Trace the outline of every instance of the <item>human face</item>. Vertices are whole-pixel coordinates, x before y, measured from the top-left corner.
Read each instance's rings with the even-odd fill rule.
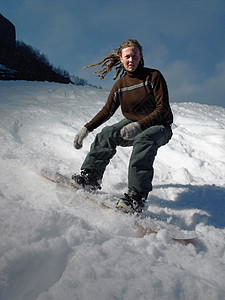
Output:
[[[138,47],[134,46],[132,46],[122,49],[122,55],[120,58],[121,61],[125,69],[130,72],[134,72],[137,68],[141,60],[141,55],[139,50]]]

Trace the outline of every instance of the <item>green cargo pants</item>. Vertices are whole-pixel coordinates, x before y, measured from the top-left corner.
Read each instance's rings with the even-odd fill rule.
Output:
[[[116,153],[116,147],[120,146],[124,147],[133,146],[133,150],[130,159],[128,173],[128,187],[135,189],[139,192],[148,192],[152,190],[152,182],[154,171],[153,164],[158,148],[168,143],[172,136],[172,131],[170,126],[159,125],[150,127],[139,134],[133,140],[125,141],[120,135],[120,130],[132,120],[124,119],[123,120],[111,126],[106,126],[101,132],[97,134],[95,139],[91,146],[90,151],[86,157],[81,167],[82,170],[86,170],[95,171],[98,175],[98,179],[102,179],[105,170],[111,159]]]

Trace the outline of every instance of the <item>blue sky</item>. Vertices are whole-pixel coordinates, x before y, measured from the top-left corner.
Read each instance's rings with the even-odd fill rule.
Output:
[[[2,0],[0,4],[0,12],[16,26],[16,38],[37,49],[46,56],[53,65],[65,69],[72,75],[76,75],[106,89],[110,89],[114,83],[112,79],[113,74],[101,81],[93,73],[97,68],[82,70],[82,67],[98,61],[117,47],[125,40],[131,38],[137,39],[143,47],[145,66],[159,69],[165,77],[168,85],[171,102],[190,101],[207,104],[225,106],[225,0],[117,0],[111,1],[101,0]]]

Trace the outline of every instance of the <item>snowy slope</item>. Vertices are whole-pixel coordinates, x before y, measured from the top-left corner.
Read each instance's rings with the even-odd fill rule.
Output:
[[[159,233],[139,238],[132,224],[132,218],[103,210],[86,201],[83,194],[60,189],[40,176],[39,172],[43,167],[56,168],[67,175],[77,172],[96,134],[101,128],[90,134],[85,141],[83,149],[77,151],[73,147],[73,139],[76,132],[99,111],[106,100],[108,92],[92,88],[58,84],[27,82],[0,82],[0,279],[0,299],[9,300],[41,300],[138,299],[224,299],[225,251],[225,108],[194,103],[173,103],[172,107],[174,114],[173,137],[169,144],[159,149],[155,164],[154,190],[149,197],[148,215],[152,217],[152,225],[157,226]],[[103,182],[103,191],[107,191],[110,195],[119,196],[126,191],[127,165],[131,149],[119,148],[117,154],[107,168]],[[172,226],[178,228],[180,232],[193,231],[199,237],[196,245],[185,246],[173,241],[168,230]],[[121,119],[119,111],[106,124],[111,124]]]

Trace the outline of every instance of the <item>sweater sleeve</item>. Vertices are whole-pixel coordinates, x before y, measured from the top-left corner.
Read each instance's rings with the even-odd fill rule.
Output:
[[[99,111],[93,119],[84,126],[91,132],[92,131],[101,125],[109,119],[111,118],[111,117],[115,112],[118,108],[120,104],[119,102],[117,90],[116,85],[116,83],[115,83],[109,95],[106,103],[103,108]]]
[[[151,126],[158,125],[168,125],[172,123],[173,121],[173,117],[171,109],[169,103],[169,98],[167,86],[166,82],[162,74],[158,71],[157,71],[152,74],[152,78],[151,81],[154,95],[156,108],[147,116],[139,120],[138,121],[139,124],[143,130],[144,130]]]

